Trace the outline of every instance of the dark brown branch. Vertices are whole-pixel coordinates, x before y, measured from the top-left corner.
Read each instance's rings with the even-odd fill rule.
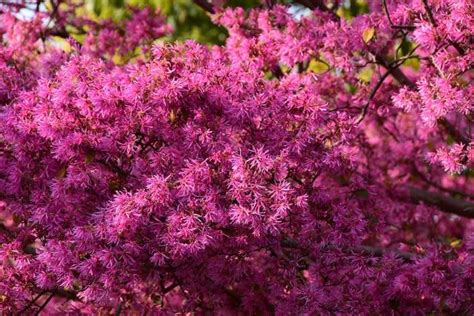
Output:
[[[384,249],[379,247],[367,246],[360,246],[356,248],[357,250],[374,256],[382,256],[387,253],[392,253],[397,257],[398,257],[407,261],[411,261],[415,258],[415,254],[413,253],[405,252],[393,249]]]
[[[206,0],[193,0],[194,3],[199,6],[203,9],[211,14],[215,14],[216,12],[214,6]]]
[[[412,187],[407,187],[410,194],[410,198],[415,201],[420,201],[425,203],[431,205],[438,207],[440,211],[455,214],[464,217],[470,218],[474,218],[474,203],[444,195],[440,193],[432,192]]]
[[[178,286],[180,285],[178,283],[174,283],[170,285],[169,286],[164,288],[163,290],[163,294],[167,294],[169,292],[173,290]]]
[[[122,302],[119,302],[119,303],[117,307],[114,315],[117,316],[119,316],[121,314],[122,306]]]
[[[450,123],[447,119],[443,118],[439,120],[438,121],[438,122],[454,139],[457,143],[461,143],[465,145],[469,144],[470,140],[465,136]]]
[[[316,9],[316,5],[310,0],[294,0],[294,2],[308,8],[312,10]]]
[[[52,292],[55,296],[67,299],[69,300],[80,301],[79,297],[78,297],[76,292],[71,291],[63,289],[56,289],[56,290]]]
[[[367,113],[368,108],[370,104],[370,103],[375,96],[377,92],[382,85],[385,80],[391,73],[395,68],[389,68],[382,76],[372,90],[369,96],[368,100],[362,109],[361,113],[357,119],[356,119],[355,123],[358,124],[364,119]]]
[[[459,45],[460,44],[452,40],[448,40],[448,43],[455,48],[460,55],[465,55],[465,50]]]
[[[439,184],[429,178],[419,170],[415,164],[413,164],[413,173],[417,176],[424,182],[429,185],[439,190],[451,194],[449,195],[460,196],[466,198],[474,199],[474,195],[454,189],[446,188]]]
[[[423,5],[426,12],[427,13],[430,24],[434,27],[437,27],[437,23],[435,19],[434,18],[431,8],[430,8],[427,0],[421,0],[423,1]],[[465,54],[465,50],[456,42],[451,40],[448,40],[448,43],[455,48],[460,55],[464,55]]]
[[[21,310],[17,313],[17,316],[21,315],[25,312],[42,296],[47,292],[45,291],[40,292],[42,293],[37,294],[37,296],[32,300]]]
[[[374,256],[379,257],[384,255],[390,253],[394,254],[395,256],[405,260],[406,261],[411,261],[415,258],[416,254],[397,250],[396,249],[384,248],[374,246],[362,245],[358,245],[360,246],[346,247],[341,250],[346,253],[360,253]],[[298,242],[292,239],[286,238],[281,242],[281,246],[285,248],[296,249],[303,249],[299,246]],[[325,249],[340,249],[336,246],[331,244],[327,244],[322,247]]]
[[[411,80],[397,67],[393,67],[391,74],[400,84],[405,85],[411,88],[412,89],[416,89],[416,84]],[[388,69],[392,68],[389,62],[387,62],[385,58],[380,55],[376,55],[375,57],[377,62],[385,68]]]
[[[265,0],[264,3],[265,1],[265,5],[267,8],[271,8],[276,4],[276,0]]]
[[[39,309],[35,314],[35,315],[39,315],[41,312],[48,304],[55,295],[55,291],[54,290],[42,305],[41,305]]]
[[[360,115],[355,122],[357,124],[361,122],[364,119],[371,101],[375,96],[377,92],[387,77],[392,74],[395,79],[401,83],[408,85],[413,89],[416,85],[412,81],[408,79],[405,75],[399,68],[404,62],[413,56],[413,54],[418,47],[417,45],[416,47],[412,49],[406,57],[396,60],[390,63],[385,60],[384,58],[379,55],[376,55],[376,61],[386,68],[387,70],[385,73],[379,80],[373,89],[370,94],[367,102],[363,108]]]

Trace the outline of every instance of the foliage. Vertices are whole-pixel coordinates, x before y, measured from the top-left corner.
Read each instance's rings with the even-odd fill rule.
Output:
[[[85,8],[87,15],[95,18],[104,19],[112,18],[116,20],[122,19],[128,12],[128,7],[147,7],[160,8],[164,16],[168,17],[168,23],[173,27],[174,32],[169,34],[169,41],[182,41],[188,39],[193,39],[199,42],[204,43],[223,44],[226,37],[226,32],[225,28],[219,27],[212,22],[207,12],[200,8],[191,0],[91,0],[87,0]],[[253,0],[241,0],[239,1],[229,1],[225,4],[229,6],[233,6],[237,5],[241,7],[248,8],[257,5],[259,1]]]
[[[354,1],[296,1],[310,9],[309,15],[295,16],[294,8],[267,1],[253,9],[221,6],[214,1],[212,20],[229,32],[225,44],[210,46],[191,41],[171,43],[156,41],[173,32],[161,10],[132,8],[115,20],[83,14],[83,3],[52,4],[47,13],[22,2],[0,6],[0,196],[0,307],[3,313],[98,314],[142,313],[163,314],[179,313],[312,315],[425,314],[473,315],[474,311],[474,212],[472,122],[474,88],[472,84],[474,8],[471,0],[408,0],[361,3]],[[34,10],[29,20],[18,19],[18,8]]]

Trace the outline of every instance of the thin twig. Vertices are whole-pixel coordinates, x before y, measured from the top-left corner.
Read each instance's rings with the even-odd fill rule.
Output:
[[[41,313],[41,312],[48,304],[54,296],[56,291],[53,291],[43,304],[41,305],[39,309],[35,314],[37,316]]]
[[[122,302],[119,302],[118,306],[117,307],[114,315],[117,316],[119,316],[121,313],[122,306]]]
[[[393,22],[389,13],[387,3],[386,5],[386,0],[382,0],[385,13],[392,28],[399,29],[405,29],[412,30],[416,29],[416,27],[412,25],[395,25]]]
[[[359,124],[365,117],[367,113],[368,108],[370,104],[370,103],[375,96],[377,92],[382,85],[386,78],[390,75],[394,68],[389,68],[382,76],[372,90],[369,96],[368,100],[362,109],[360,114],[358,118],[356,119],[355,124]]]
[[[29,302],[23,309],[18,312],[17,316],[21,315],[29,309],[40,297],[46,293],[46,291],[42,291],[42,292],[36,295],[34,299]]]

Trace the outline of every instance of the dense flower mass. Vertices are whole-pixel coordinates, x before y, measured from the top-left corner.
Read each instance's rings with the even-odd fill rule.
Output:
[[[225,45],[209,47],[192,41],[174,44],[153,41],[172,31],[158,11],[134,9],[124,22],[99,22],[75,16],[75,5],[35,14],[32,19],[20,19],[14,6],[0,6],[0,274],[0,310],[6,314],[43,312],[53,314],[143,313],[166,314],[191,312],[216,314],[341,315],[387,314],[392,315],[470,315],[474,313],[474,153],[472,124],[474,100],[474,4],[469,0],[407,0],[399,1],[370,1],[366,12],[347,19],[341,9],[344,1],[297,1],[309,7],[308,14],[297,18],[288,7],[268,1],[251,11],[201,3],[230,34]],[[87,32],[82,41],[69,36],[81,30]],[[58,37],[66,38],[62,46],[57,45]]]

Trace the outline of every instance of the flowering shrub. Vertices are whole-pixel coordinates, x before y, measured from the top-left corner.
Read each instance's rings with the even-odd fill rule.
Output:
[[[466,315],[474,313],[474,229],[472,119],[474,89],[472,85],[474,6],[470,0],[402,1],[371,1],[368,13],[344,19],[337,1],[300,1],[312,11],[298,19],[287,8],[265,0],[266,6],[248,11],[227,8],[196,0],[213,14],[214,21],[229,30],[227,45],[208,47],[192,41],[170,44],[152,42],[172,30],[157,12],[134,9],[131,17],[122,23],[98,22],[75,16],[74,5],[47,13],[38,12],[31,20],[18,20],[14,6],[2,6],[0,65],[0,308],[6,313],[46,312],[53,314],[141,313],[166,314],[189,312],[219,314],[405,314],[412,315],[441,314]],[[64,50],[54,44],[53,36],[67,37],[71,48]],[[70,37],[71,29],[88,32],[82,43]],[[112,62],[115,55],[128,56],[122,64]]]

